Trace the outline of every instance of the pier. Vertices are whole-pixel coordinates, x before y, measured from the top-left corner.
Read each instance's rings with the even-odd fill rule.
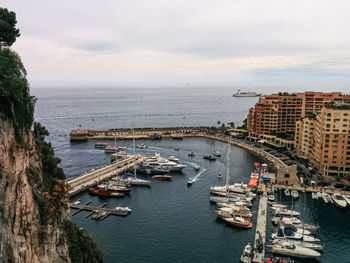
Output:
[[[118,210],[118,209],[105,208],[103,207],[109,203],[105,203],[98,207],[89,206],[86,204],[84,205],[80,204],[76,204],[70,203],[70,208],[73,209],[79,209],[71,215],[74,215],[84,210],[86,211],[90,211],[92,212],[88,214],[87,217],[93,214],[94,213],[98,213],[105,212],[105,213],[100,219],[102,220],[108,216],[108,215],[113,214],[111,215],[125,216],[129,214],[129,211]]]
[[[256,227],[254,251],[254,255],[253,262],[259,263],[263,263],[264,261],[265,255],[266,235],[266,230],[267,210],[267,195],[266,190],[264,190],[259,199],[259,205],[257,219]],[[258,244],[257,245],[259,239],[262,240],[263,244],[263,248],[261,252],[260,254],[256,248],[257,248]]]
[[[144,161],[144,157],[138,158],[136,156],[128,155],[121,160],[105,166],[96,169],[92,169],[91,171],[83,173],[83,174],[77,177],[67,181],[68,185],[68,191],[70,197],[88,189],[89,188],[102,182],[109,179],[114,176],[122,173],[127,171],[131,169],[136,165],[141,163]]]

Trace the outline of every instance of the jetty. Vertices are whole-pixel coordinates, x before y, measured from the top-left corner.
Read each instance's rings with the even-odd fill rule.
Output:
[[[83,191],[104,181],[109,179],[114,176],[125,172],[131,169],[135,166],[143,162],[147,157],[127,155],[120,160],[108,165],[103,166],[99,168],[93,169],[87,172],[85,172],[81,175],[72,179],[67,180],[69,196],[73,196]]]
[[[98,207],[90,206],[86,204],[84,205],[80,204],[76,204],[70,203],[70,208],[73,209],[79,209],[71,215],[74,215],[84,210],[86,211],[90,211],[93,213],[89,213],[88,216],[89,216],[94,213],[98,213],[105,212],[105,213],[100,219],[102,220],[108,216],[108,215],[113,214],[111,215],[125,216],[129,214],[129,211],[118,210],[118,209],[105,208],[103,207],[109,203],[105,203]]]
[[[255,238],[255,242],[254,249],[255,247],[253,262],[259,263],[263,263],[265,258],[266,232],[267,209],[267,193],[265,188],[263,192],[260,196],[259,201],[259,205],[257,219]],[[262,250],[260,253],[257,249],[259,240],[262,241],[263,247],[262,245]]]

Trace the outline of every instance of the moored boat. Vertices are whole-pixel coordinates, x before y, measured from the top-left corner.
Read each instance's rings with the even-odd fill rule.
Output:
[[[195,180],[191,178],[190,177],[187,183],[188,187],[189,185],[190,187]]]
[[[119,192],[115,192],[104,189],[98,189],[91,187],[93,188],[89,188],[89,192],[96,195],[100,196],[111,197],[122,197],[126,194]]]
[[[114,153],[118,152],[118,148],[114,146],[108,146],[106,147],[105,148],[105,153]]]
[[[143,149],[148,147],[144,144],[139,144],[138,143],[137,148]]]
[[[290,242],[282,241],[275,243],[272,247],[272,253],[289,256],[301,258],[315,258],[320,256],[321,254],[318,252],[312,249],[299,246],[292,243]]]
[[[288,188],[284,190],[285,197],[286,196],[290,196],[290,190]]]
[[[345,200],[350,207],[350,195],[342,195]]]
[[[200,168],[200,165],[199,164],[195,164],[194,167],[194,168],[197,172]]]
[[[300,214],[299,212],[291,210],[284,208],[280,207],[282,208],[278,208],[274,210],[274,214],[276,215],[280,215],[295,216],[299,216]]]
[[[240,258],[240,261],[243,263],[251,263],[253,258],[253,249],[251,245],[251,243],[248,243],[243,250],[243,252]]]
[[[114,210],[126,212],[131,212],[131,209],[128,207],[124,207],[118,206],[114,208],[116,209]]]
[[[272,239],[292,239],[304,241],[309,242],[319,242],[320,240],[311,236],[305,235],[298,233],[296,233],[287,229],[279,229],[271,235]]]
[[[152,179],[163,180],[171,180],[172,178],[172,176],[168,175],[155,175],[151,177]]]
[[[238,216],[234,216],[234,217],[223,218],[227,223],[236,227],[245,228],[251,228],[252,226],[252,225],[251,221],[242,217]]]
[[[106,142],[98,142],[96,143],[95,143],[94,147],[97,148],[101,149],[105,149],[108,145],[108,143]]]
[[[314,250],[319,251],[323,250],[323,246],[319,244],[315,243],[311,243],[297,240],[293,240],[291,239],[287,241],[285,240],[275,239],[271,242],[274,244],[281,242],[289,242],[296,245],[306,248],[309,248]]]
[[[270,201],[274,201],[275,199],[274,195],[270,194],[272,195],[268,195],[268,200]]]
[[[333,202],[330,195],[328,193],[324,192],[322,193],[322,197],[325,203]]]
[[[299,197],[298,191],[296,190],[292,190],[291,193],[292,198],[294,199],[298,199]]]
[[[220,157],[221,157],[221,152],[220,152],[216,150],[214,150],[213,153],[215,156]]]
[[[346,201],[342,195],[338,194],[334,193],[336,194],[334,194],[330,197],[332,197],[332,199],[336,205],[342,208],[345,208],[347,206],[347,202]]]

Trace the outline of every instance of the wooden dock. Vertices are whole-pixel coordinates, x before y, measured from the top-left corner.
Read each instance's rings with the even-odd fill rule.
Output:
[[[91,206],[79,204],[76,204],[70,203],[70,208],[74,209],[78,209],[79,210],[72,214],[73,215],[74,215],[84,210],[86,211],[90,211],[93,212],[88,215],[88,216],[94,213],[98,213],[105,212],[107,213],[100,219],[102,220],[109,215],[112,214],[112,215],[125,216],[129,214],[129,211],[123,211],[115,209],[107,208],[105,208],[103,207],[109,203],[105,203],[98,207]]]
[[[267,197],[266,190],[264,190],[264,192],[260,195],[259,202],[259,206],[258,211],[256,228],[255,239],[255,244],[254,246],[255,250],[254,255],[253,262],[259,263],[263,263],[264,261],[265,255],[266,235],[266,230],[267,210]],[[256,248],[257,246],[257,240],[260,238],[263,242],[263,249],[261,253],[258,252]]]
[[[109,165],[104,166],[84,173],[78,177],[68,180],[67,179],[69,196],[73,196],[81,192],[86,190],[91,187],[111,178],[112,177],[127,171],[133,168],[134,166],[143,162],[145,158],[136,158],[136,156],[128,155],[122,160],[115,162]]]

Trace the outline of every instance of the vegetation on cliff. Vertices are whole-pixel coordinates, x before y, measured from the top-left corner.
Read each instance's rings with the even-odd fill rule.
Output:
[[[51,239],[48,230],[48,226],[61,229],[62,241],[66,240],[68,246],[71,262],[102,262],[102,255],[98,247],[83,229],[79,228],[70,221],[67,213],[69,198],[63,170],[58,167],[61,160],[55,157],[54,151],[50,143],[45,141],[45,136],[49,135],[48,131],[39,123],[34,123],[34,112],[35,98],[30,95],[29,86],[26,76],[26,71],[17,53],[13,51],[10,47],[16,40],[19,35],[19,31],[16,27],[16,14],[4,8],[0,8],[0,121],[5,121],[12,124],[17,148],[24,149],[38,165],[27,167],[25,171],[33,194],[33,198],[38,208],[40,219],[40,242],[45,242],[45,239]],[[35,153],[29,152],[31,141],[29,138],[35,138]],[[7,260],[14,257],[10,255],[6,255]]]

